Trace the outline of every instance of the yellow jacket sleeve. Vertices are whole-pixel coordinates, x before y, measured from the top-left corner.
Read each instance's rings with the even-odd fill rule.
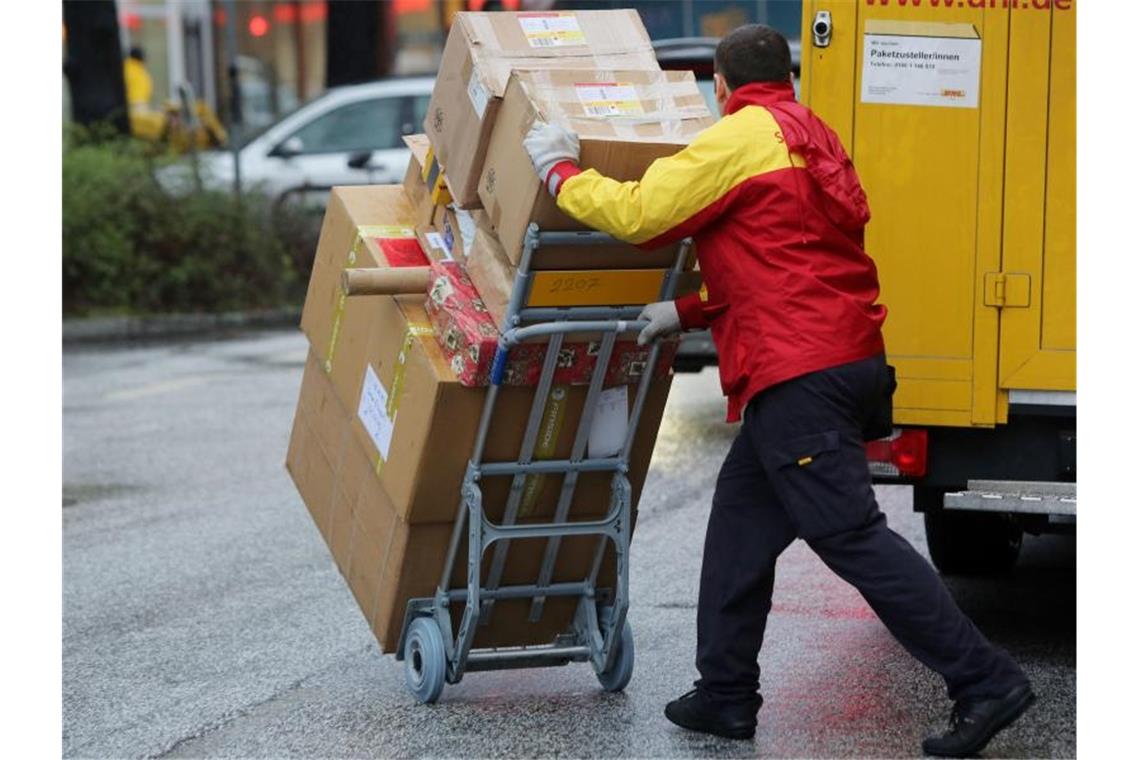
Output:
[[[742,140],[736,119],[723,119],[702,132],[687,146],[677,153],[654,161],[639,181],[620,182],[588,169],[565,180],[559,191],[556,204],[563,212],[587,225],[634,244],[665,245],[692,234],[702,226],[715,220],[724,205],[716,203],[734,186],[748,177],[755,168],[746,160],[741,160],[747,142]]]

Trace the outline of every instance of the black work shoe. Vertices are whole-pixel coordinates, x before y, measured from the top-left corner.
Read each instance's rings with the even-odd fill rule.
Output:
[[[952,710],[948,731],[940,736],[927,738],[922,745],[923,751],[929,755],[945,757],[969,757],[978,754],[996,734],[1023,714],[1036,698],[1028,683],[1013,689],[1001,697],[983,700],[959,701]]]
[[[762,698],[758,696],[753,700],[743,703],[726,704],[712,701],[696,688],[668,703],[664,711],[666,717],[675,724],[683,728],[733,739],[750,739],[754,736],[757,723],[756,714],[762,703]]]

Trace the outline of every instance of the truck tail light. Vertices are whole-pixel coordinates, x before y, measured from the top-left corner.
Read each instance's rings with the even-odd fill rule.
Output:
[[[927,473],[927,451],[928,435],[925,429],[895,428],[890,436],[867,442],[865,446],[870,470],[873,476],[921,478]]]

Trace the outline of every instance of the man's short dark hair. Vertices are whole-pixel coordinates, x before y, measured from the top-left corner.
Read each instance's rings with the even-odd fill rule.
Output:
[[[141,62],[145,61],[145,52],[141,47],[137,46],[132,46],[129,50],[129,57]]]
[[[788,82],[792,67],[791,55],[788,43],[784,36],[772,27],[760,24],[750,24],[735,29],[720,41],[715,52],[715,67],[725,80],[729,88],[734,89],[753,82]]]

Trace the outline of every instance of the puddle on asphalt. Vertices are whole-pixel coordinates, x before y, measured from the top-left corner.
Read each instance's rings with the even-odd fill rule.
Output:
[[[66,509],[82,504],[109,499],[141,490],[139,486],[127,484],[112,484],[91,484],[71,485],[65,484],[63,490],[62,507]]]

